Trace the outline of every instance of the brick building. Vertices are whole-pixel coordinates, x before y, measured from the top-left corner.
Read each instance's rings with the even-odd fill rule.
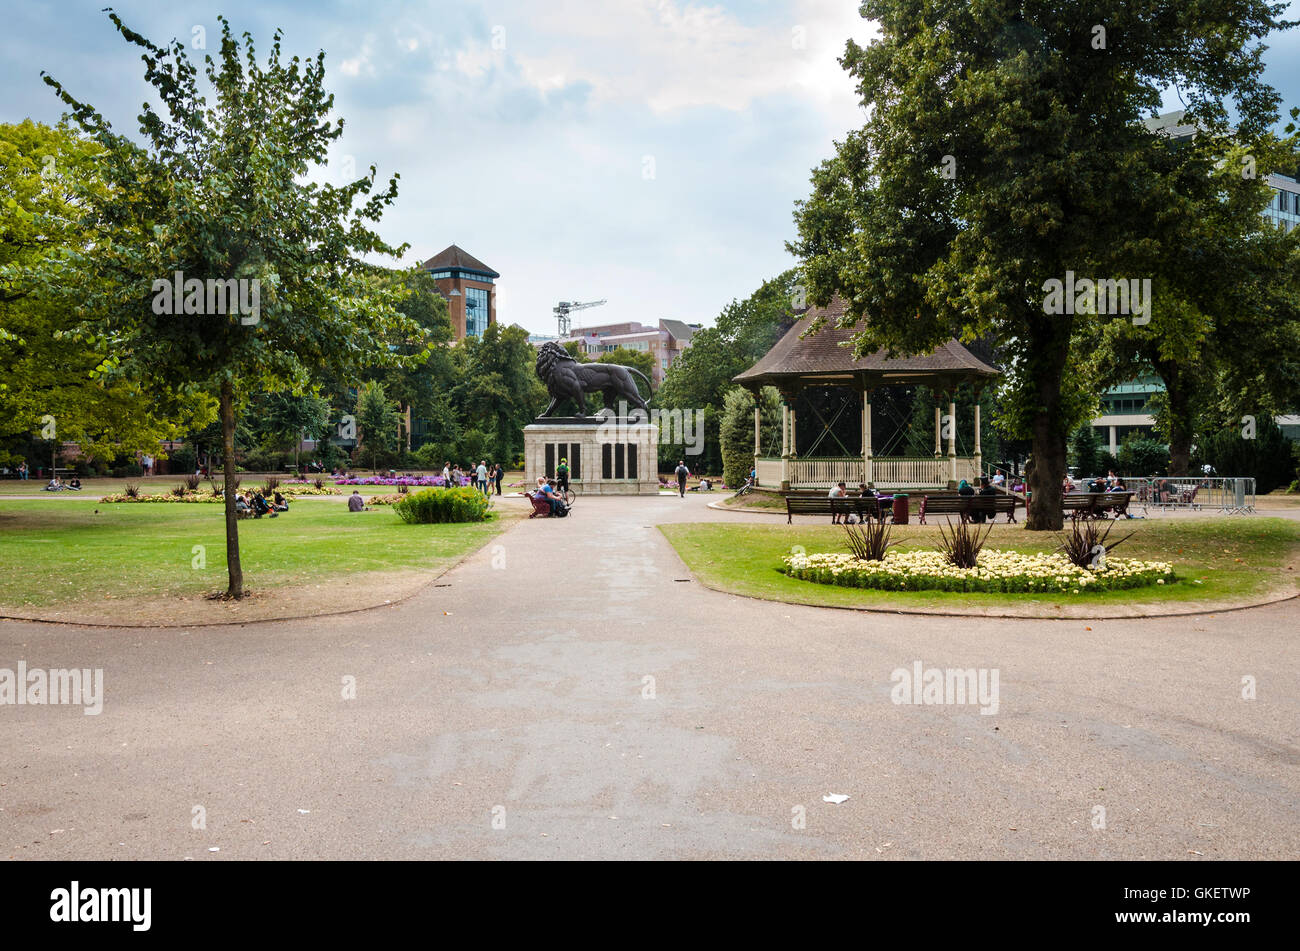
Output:
[[[455,340],[459,341],[467,336],[481,337],[487,326],[497,320],[495,297],[495,281],[501,275],[454,244],[422,263],[422,267],[434,277],[440,292],[447,300]]]

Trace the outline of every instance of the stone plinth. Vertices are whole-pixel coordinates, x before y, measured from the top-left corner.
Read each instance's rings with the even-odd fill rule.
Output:
[[[658,493],[658,425],[637,420],[613,419],[554,418],[540,419],[525,427],[525,477],[529,488],[535,486],[537,477],[553,477],[560,458],[568,458],[571,471],[570,482],[578,495],[654,495]]]

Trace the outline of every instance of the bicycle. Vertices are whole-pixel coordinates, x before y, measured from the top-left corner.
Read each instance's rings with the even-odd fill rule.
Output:
[[[571,485],[567,486],[562,490],[559,489],[557,480],[553,478],[547,480],[553,489],[555,489],[558,496],[567,506],[571,507],[577,496]]]

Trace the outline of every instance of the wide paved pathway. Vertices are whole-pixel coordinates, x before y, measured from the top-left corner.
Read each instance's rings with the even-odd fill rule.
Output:
[[[398,606],[338,618],[205,629],[132,631],[0,623],[0,667],[103,667],[106,699],[99,717],[65,707],[0,707],[0,856],[19,858],[677,858],[1296,858],[1300,853],[1300,655],[1296,602],[1209,617],[1124,621],[1012,621],[865,614],[758,602],[709,591],[693,580],[655,525],[668,520],[757,519],[709,510],[705,498],[583,499],[573,520],[521,522],[419,596]],[[897,705],[890,700],[890,672],[918,661],[927,667],[998,669],[999,712],[986,716],[970,705]],[[1254,677],[1258,699],[1242,700],[1242,677]],[[345,678],[355,678],[355,699],[343,699]],[[851,797],[837,806],[821,799],[834,792]]]

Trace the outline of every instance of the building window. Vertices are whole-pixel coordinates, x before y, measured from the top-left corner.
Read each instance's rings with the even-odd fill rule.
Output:
[[[466,336],[482,337],[490,321],[489,304],[489,294],[485,289],[469,287],[465,289]]]

